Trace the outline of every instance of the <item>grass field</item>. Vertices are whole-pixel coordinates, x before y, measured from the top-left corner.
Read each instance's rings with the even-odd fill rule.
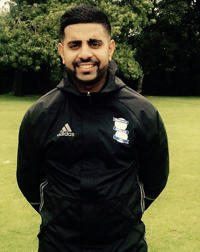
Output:
[[[200,97],[147,97],[159,110],[165,123],[168,134],[170,153],[170,163],[171,167],[169,180],[166,188],[157,200],[153,204],[144,215],[143,219],[146,224],[146,235],[149,246],[149,252],[196,252],[200,251],[200,168]],[[7,95],[0,95],[0,137],[1,141],[0,148],[0,186],[1,190],[0,205],[0,252],[37,252],[37,234],[39,229],[40,219],[38,215],[29,205],[23,197],[18,189],[16,182],[16,165],[17,145],[18,129],[23,116],[28,107],[35,101],[36,97],[31,96],[20,98]]]

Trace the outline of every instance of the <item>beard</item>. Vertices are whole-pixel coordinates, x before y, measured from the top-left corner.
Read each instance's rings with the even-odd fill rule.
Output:
[[[69,69],[71,68],[65,67],[65,68],[67,72],[68,73],[71,80],[81,85],[84,85],[91,86],[97,83],[102,79],[103,79],[106,73],[107,73],[108,65],[106,65],[102,68],[100,70],[100,62],[96,61],[93,61],[89,59],[87,60],[83,60],[75,62],[73,62],[73,64],[74,70]],[[81,79],[77,76],[77,72],[76,70],[80,63],[90,63],[94,66],[97,66],[96,77],[90,80],[85,80]],[[87,75],[91,74],[88,72],[86,72],[82,75]]]

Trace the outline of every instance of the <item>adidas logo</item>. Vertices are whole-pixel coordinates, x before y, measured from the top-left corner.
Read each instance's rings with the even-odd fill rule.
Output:
[[[73,133],[68,123],[66,123],[61,130],[57,135],[58,137],[61,136],[69,136],[74,137],[75,135],[74,131]]]

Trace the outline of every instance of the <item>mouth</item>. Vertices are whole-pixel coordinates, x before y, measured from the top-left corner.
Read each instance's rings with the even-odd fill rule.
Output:
[[[76,69],[79,73],[81,73],[85,75],[91,74],[95,71],[97,71],[98,65],[94,63],[95,64],[91,63],[79,63],[81,64],[77,64]]]
[[[93,69],[97,67],[99,67],[100,63],[96,61],[88,61],[90,60],[87,61],[83,62],[85,61],[74,62],[74,68],[78,68],[80,70],[84,72],[85,71],[95,70]]]
[[[97,65],[91,64],[81,64],[77,66],[82,69],[87,69],[87,70],[92,68],[96,66]]]

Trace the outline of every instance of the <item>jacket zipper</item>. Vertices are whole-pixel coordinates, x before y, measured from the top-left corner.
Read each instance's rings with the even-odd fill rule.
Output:
[[[47,186],[48,182],[46,179],[45,181],[40,184],[40,201],[39,212],[41,212],[44,204],[44,188]]]

